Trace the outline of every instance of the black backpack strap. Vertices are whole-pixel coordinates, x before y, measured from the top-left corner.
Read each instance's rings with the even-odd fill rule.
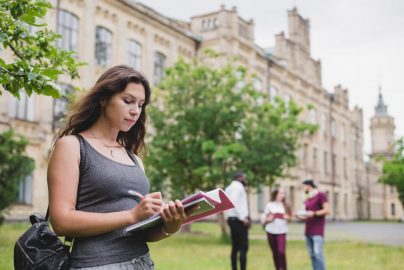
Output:
[[[75,135],[78,139],[80,144],[80,155],[79,174],[79,179],[77,191],[76,202],[76,210],[79,199],[80,190],[85,167],[86,155],[86,151],[84,142],[84,138],[79,134]],[[73,237],[70,237],[66,236],[65,239],[64,244],[64,248],[66,251],[70,251],[73,241]]]
[[[81,181],[84,170],[86,158],[86,151],[84,143],[84,138],[79,134],[77,134],[76,137],[78,138],[80,145],[80,155],[79,174],[79,180],[77,192],[76,201],[76,206],[78,201],[79,197],[79,194],[81,185]],[[49,220],[49,207],[48,205],[45,218],[45,222]]]

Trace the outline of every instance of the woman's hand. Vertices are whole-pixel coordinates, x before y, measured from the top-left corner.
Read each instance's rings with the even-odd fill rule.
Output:
[[[272,222],[275,218],[276,217],[272,214],[268,214],[266,218],[265,222],[268,223]]]
[[[132,223],[135,223],[144,220],[157,213],[162,209],[163,205],[162,197],[160,192],[155,192],[145,195],[141,200],[138,205],[137,205],[132,209],[130,210],[133,221]]]
[[[181,227],[184,221],[187,217],[187,215],[185,212],[184,207],[181,201],[179,200],[174,201],[176,202],[171,201],[163,206],[160,211],[163,221],[164,231],[169,234],[172,234],[178,231]],[[188,216],[193,211],[197,209],[193,207],[189,213],[188,211]]]

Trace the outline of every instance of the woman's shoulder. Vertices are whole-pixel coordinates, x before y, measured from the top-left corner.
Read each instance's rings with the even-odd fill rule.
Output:
[[[76,135],[67,135],[58,139],[55,145],[54,151],[65,151],[69,153],[79,153],[80,151],[80,144],[78,139]]]

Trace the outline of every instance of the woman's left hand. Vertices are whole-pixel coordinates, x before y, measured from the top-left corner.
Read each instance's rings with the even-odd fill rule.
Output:
[[[174,201],[176,202],[171,201],[163,206],[160,211],[163,221],[164,231],[170,234],[172,234],[178,231],[181,227],[184,221],[187,217],[187,215],[185,212],[184,207],[181,201],[179,200]]]

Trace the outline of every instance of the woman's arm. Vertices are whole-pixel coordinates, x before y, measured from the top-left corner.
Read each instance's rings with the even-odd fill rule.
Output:
[[[106,213],[95,213],[80,211],[76,210],[76,200],[79,176],[80,149],[79,142],[75,136],[67,136],[61,138],[57,143],[51,157],[48,168],[49,207],[50,213],[50,218],[53,228],[58,235],[71,236],[76,237],[97,235],[115,230],[137,222],[150,216],[159,210],[162,204],[162,200],[148,196],[135,208],[125,211]]]

